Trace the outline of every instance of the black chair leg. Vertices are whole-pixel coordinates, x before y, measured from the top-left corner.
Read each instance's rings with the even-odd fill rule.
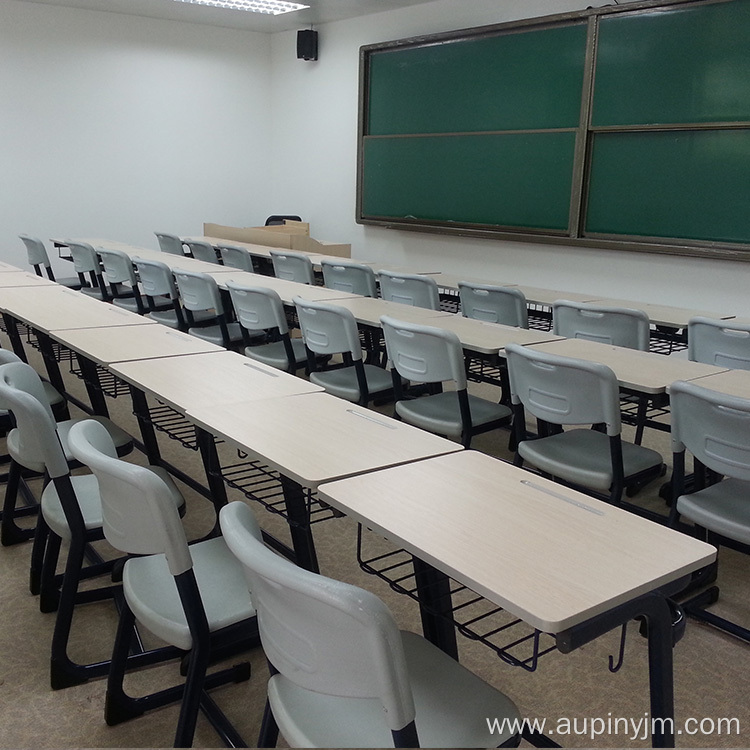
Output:
[[[50,531],[48,538],[43,561],[39,583],[40,611],[47,613],[56,611],[58,607],[60,594],[57,583],[56,573],[61,543],[60,537]]]
[[[0,543],[4,546],[11,546],[31,539],[34,533],[34,529],[23,529],[16,524],[15,519],[20,516],[38,512],[38,505],[20,509],[15,508],[22,479],[22,468],[17,462],[12,461],[9,469],[0,527]]]
[[[29,585],[31,593],[35,595],[40,594],[43,588],[43,581],[46,559],[49,553],[55,558],[48,563],[56,566],[60,543],[59,537],[55,547],[55,540],[50,538],[50,530],[40,511],[35,531],[30,563],[30,580]],[[48,552],[49,544],[52,544],[52,550]],[[55,569],[53,566],[53,576]]]
[[[261,727],[258,740],[258,748],[271,748],[276,747],[279,731],[278,726],[271,710],[269,701],[267,700],[265,706]]]

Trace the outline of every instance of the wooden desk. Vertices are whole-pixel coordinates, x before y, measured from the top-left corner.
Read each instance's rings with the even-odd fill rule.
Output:
[[[37,330],[47,333],[52,330],[61,330],[88,327],[127,326],[137,326],[154,325],[152,320],[115,306],[101,302],[77,291],[71,290],[57,284],[12,288],[4,289],[0,298],[0,310],[18,320],[31,326]]]
[[[221,289],[226,289],[226,282],[232,282],[248,286],[260,287],[272,289],[277,292],[285,305],[292,305],[293,296],[299,296],[311,301],[329,301],[336,304],[341,300],[346,300],[358,297],[358,295],[321,286],[314,286],[269,276],[240,271],[233,269],[226,269],[228,272],[214,274],[209,272],[216,280]]]
[[[280,473],[297,563],[313,571],[318,567],[309,521],[309,509],[303,488],[314,489],[322,482],[437,455],[464,450],[461,445],[324,393],[293,396],[242,403],[229,403],[197,407],[187,410],[187,417],[206,434],[220,438]]]
[[[20,268],[4,262],[0,262],[0,273],[15,272],[24,271],[24,269]]]
[[[651,395],[664,393],[669,385],[676,380],[692,380],[724,371],[726,369],[709,365],[621,347],[616,347],[583,339],[565,339],[557,341],[533,345],[529,348],[556,354],[604,364],[613,370],[621,387]]]
[[[113,363],[177,356],[207,352],[224,352],[224,348],[190,335],[159,324],[141,326],[92,327],[88,328],[57,330],[53,329],[50,333],[52,338],[86,358],[100,365],[107,366]]]
[[[4,289],[16,287],[23,287],[58,286],[56,283],[44,277],[40,277],[35,274],[18,269],[14,270],[9,268],[5,269],[0,268],[0,288]]]
[[[555,635],[559,650],[568,652],[641,613],[648,619],[652,717],[673,717],[671,617],[666,600],[654,590],[675,582],[715,560],[716,548],[531,474],[506,463],[474,451],[465,451],[324,484],[318,490],[324,500],[402,547],[441,575],[453,578],[538,629]]]
[[[525,296],[529,304],[546,306],[551,306],[555,301],[563,299],[581,303],[591,302],[595,296],[594,294],[577,293],[573,292],[550,289],[519,284],[514,287],[519,289]]]
[[[641,310],[647,314],[651,323],[655,325],[663,325],[678,328],[685,328],[691,318],[700,316],[716,319],[730,319],[736,316],[728,314],[676,307],[618,299],[604,298],[598,298],[590,301],[595,304],[616,307],[621,307]]]
[[[454,292],[458,292],[460,281],[466,281],[470,283],[508,287],[516,287],[516,283],[508,283],[503,281],[485,278],[481,279],[474,277],[468,277],[461,275],[441,272],[433,276],[438,284],[440,288]]]
[[[733,369],[710,375],[693,380],[694,385],[703,387],[720,392],[724,394],[746,399],[750,399],[750,371]]]
[[[349,299],[337,300],[336,304],[350,310],[359,324],[380,328],[380,316],[387,315],[403,321],[421,323],[428,325],[438,325],[437,321],[454,315],[445,311],[439,311],[388,301],[378,298],[372,298],[353,295]]]
[[[215,352],[124,362],[113,364],[109,368],[115,375],[144,392],[155,397],[182,414],[190,408],[209,407],[216,404],[238,402],[243,403],[256,400],[308,393],[323,392],[323,388],[303,379],[247,358],[237,353],[223,350]]]
[[[549,332],[503,325],[467,318],[457,314],[452,314],[425,321],[425,324],[452,331],[457,334],[464,349],[483,354],[499,354],[508,343],[515,343],[522,345],[528,345],[557,340],[562,338]]]

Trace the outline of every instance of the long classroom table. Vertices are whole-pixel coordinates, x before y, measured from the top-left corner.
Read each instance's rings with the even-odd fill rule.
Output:
[[[465,451],[320,485],[319,493],[327,502],[413,555],[415,585],[428,633],[449,653],[455,654],[455,635],[439,624],[453,617],[449,578],[459,582],[541,632],[553,634],[558,649],[565,654],[635,617],[644,617],[648,625],[650,717],[672,719],[674,715],[672,651],[675,613],[662,591],[681,586],[687,576],[715,560],[716,549],[712,546],[526,472],[507,463],[474,451]],[[673,746],[674,726],[657,723],[652,739],[654,746]],[[401,569],[392,575],[400,580],[405,574]]]

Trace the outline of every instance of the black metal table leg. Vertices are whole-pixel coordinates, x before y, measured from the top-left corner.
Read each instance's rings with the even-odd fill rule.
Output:
[[[453,658],[458,660],[458,652],[455,628],[451,620],[452,608],[451,604],[450,581],[448,576],[416,557],[412,557],[420,605],[420,611],[424,637]]]
[[[3,313],[3,322],[13,350],[16,355],[24,362],[27,362],[27,357],[21,336],[18,330],[18,323],[15,318],[7,313]]]
[[[291,538],[297,564],[301,567],[314,572],[320,572],[310,524],[309,511],[304,490],[297,482],[281,475],[281,482],[284,495]]]

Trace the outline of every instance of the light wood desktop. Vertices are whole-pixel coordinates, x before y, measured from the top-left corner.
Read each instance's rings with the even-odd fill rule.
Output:
[[[548,331],[543,331],[496,324],[464,317],[457,314],[437,318],[433,323],[425,320],[425,324],[451,331],[457,334],[464,349],[482,354],[500,354],[507,344],[514,343],[521,345],[528,345],[557,340],[561,338]]]
[[[324,481],[420,459],[429,456],[463,450],[461,445],[325,393],[318,393],[271,399],[250,403],[235,402],[189,409],[186,415],[204,429],[258,458],[305,487],[314,488]]]
[[[604,364],[613,370],[621,387],[647,394],[655,394],[664,393],[669,385],[676,380],[692,380],[724,371],[725,368],[664,356],[659,354],[620,347],[616,347],[583,339],[564,339],[557,341],[532,345],[531,348],[555,354]]]
[[[15,271],[0,268],[0,288],[27,287],[35,287],[55,285],[56,283],[46,278],[38,276],[35,274],[18,269]]]
[[[190,335],[159,324],[142,326],[97,327],[59,330],[54,329],[50,331],[50,337],[86,358],[100,365],[106,366],[116,362],[120,362],[177,356],[207,352],[224,352],[224,348]]]
[[[705,311],[701,310],[646,303],[629,300],[606,298],[599,298],[591,300],[592,304],[641,310],[647,314],[651,323],[655,325],[662,325],[679,328],[685,328],[691,318],[700,316],[716,319],[731,319],[735,317],[731,314]]]
[[[380,316],[387,315],[408,322],[423,323],[427,325],[438,325],[437,321],[454,315],[446,311],[434,310],[388,301],[378,298],[363,297],[354,295],[349,299],[345,299],[334,303],[350,310],[359,324],[380,328]]]
[[[260,399],[274,398],[305,393],[323,392],[323,388],[306,380],[255,361],[235,352],[222,351],[200,354],[187,354],[178,358],[171,357],[116,363],[109,368],[115,375],[183,414],[187,409],[214,405],[226,402],[247,402]]]
[[[322,482],[445,453],[464,450],[461,445],[327,394],[315,393],[248,402],[211,405],[189,409],[186,415],[199,429],[198,436],[207,468],[218,470],[219,464],[213,437],[218,437],[267,466],[279,472],[295,558],[298,564],[310,570],[319,569],[310,524],[310,505],[304,489],[313,490]]]
[[[105,304],[78,291],[68,289],[57,284],[45,285],[39,286],[10,288],[4,289],[0,299],[0,309],[14,318],[38,330],[46,333],[52,330],[59,330],[88,327],[127,326],[138,326],[155,325],[152,320],[113,305]]]
[[[294,296],[299,296],[312,301],[330,301],[337,304],[339,300],[355,299],[358,295],[321,286],[314,286],[275,277],[229,269],[232,273],[208,273],[213,276],[221,288],[226,288],[226,283],[231,282],[247,286],[267,288],[272,289],[278,293],[283,303],[290,306]]]
[[[707,388],[725,394],[745,399],[750,399],[750,371],[744,370],[733,369],[699,378],[692,381],[695,385]]]
[[[715,560],[716,548],[475,451],[464,451],[321,485],[318,493],[327,502],[409,552],[441,574],[460,582],[539,630],[557,635],[558,648],[566,653],[643,612],[649,623],[651,716],[672,717],[673,711],[671,611],[662,596],[651,592],[683,578]],[[654,738],[656,744],[671,740],[669,729]]]
[[[24,271],[24,269],[20,268],[4,262],[0,262],[0,273],[3,273]]]

